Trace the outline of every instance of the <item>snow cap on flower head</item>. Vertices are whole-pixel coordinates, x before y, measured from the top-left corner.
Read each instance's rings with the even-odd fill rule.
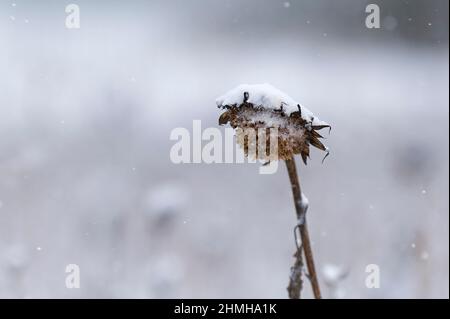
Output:
[[[294,154],[300,154],[306,165],[309,154],[309,144],[328,153],[328,149],[320,141],[321,135],[316,131],[325,128],[330,128],[329,124],[321,120],[305,107],[299,104],[289,96],[269,84],[259,84],[253,85],[243,84],[231,90],[216,100],[217,107],[227,110],[219,118],[219,125],[230,123],[233,128],[237,129],[237,143],[244,149],[246,156],[250,155],[248,139],[243,132],[247,129],[264,129],[269,130],[273,128],[278,130],[277,136],[278,140],[278,151],[275,157],[267,158],[267,154],[261,154],[256,150],[256,154],[250,154],[257,158],[272,160],[280,159],[284,160],[293,158]],[[269,145],[269,131],[266,135],[266,145]],[[258,138],[257,134],[256,143]]]

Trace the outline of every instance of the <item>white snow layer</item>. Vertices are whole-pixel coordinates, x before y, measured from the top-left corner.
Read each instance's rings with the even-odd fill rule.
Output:
[[[257,106],[263,107],[267,109],[278,110],[281,108],[285,114],[289,115],[294,112],[301,110],[301,115],[303,119],[315,126],[329,126],[329,124],[314,116],[312,112],[283,92],[269,84],[265,83],[266,84],[254,84],[256,85],[243,84],[233,89],[216,99],[216,103],[218,107],[230,106],[235,105],[239,105],[243,103],[246,95],[248,94],[247,102]]]

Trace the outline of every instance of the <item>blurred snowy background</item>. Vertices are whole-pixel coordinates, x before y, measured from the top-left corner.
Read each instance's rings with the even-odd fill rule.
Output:
[[[295,218],[287,174],[283,165],[275,175],[258,175],[258,164],[171,164],[169,132],[176,127],[191,128],[193,119],[201,119],[203,127],[216,126],[219,113],[214,99],[237,84],[269,82],[301,102],[334,127],[326,142],[333,151],[322,166],[320,153],[313,153],[309,166],[300,166],[302,185],[310,201],[309,221],[324,297],[363,298],[449,298],[449,116],[448,1],[363,1],[345,0],[283,1],[279,0],[147,1],[73,1],[81,8],[81,30],[65,29],[65,7],[70,1],[0,1],[0,297],[74,298],[259,297],[285,298],[294,245],[292,232]],[[381,30],[365,28],[366,4],[377,3],[381,9]],[[81,289],[66,289],[66,264],[79,264],[81,272]],[[367,264],[380,265],[381,288],[368,290],[365,285]],[[312,296],[306,284],[305,296]]]

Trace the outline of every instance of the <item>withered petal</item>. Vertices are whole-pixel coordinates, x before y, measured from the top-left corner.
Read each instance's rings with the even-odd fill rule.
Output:
[[[220,115],[220,116],[218,121],[219,125],[223,125],[228,123],[230,120],[230,116],[229,111],[227,111]]]
[[[312,130],[311,133],[313,137],[319,138],[323,138],[324,137],[317,132],[318,131]]]
[[[312,127],[311,125],[312,129],[316,130],[320,130],[324,128],[330,128],[331,130],[331,126],[329,125],[312,125]]]
[[[312,136],[310,140],[310,144],[323,151],[326,151],[327,149],[316,137]]]
[[[325,159],[329,156],[330,152],[328,150],[327,152],[323,159],[322,160],[322,165],[324,163]]]
[[[308,156],[303,152],[301,152],[301,156],[303,161],[306,166],[307,164],[307,160]]]

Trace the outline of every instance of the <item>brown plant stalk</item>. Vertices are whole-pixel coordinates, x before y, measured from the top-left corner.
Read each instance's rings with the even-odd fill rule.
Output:
[[[286,165],[291,185],[298,223],[298,228],[300,232],[301,240],[301,246],[297,246],[297,250],[295,254],[296,260],[291,270],[290,282],[287,289],[290,299],[299,299],[302,287],[301,270],[303,266],[302,251],[304,252],[309,279],[311,283],[314,296],[315,299],[321,299],[321,294],[314,262],[312,249],[306,221],[306,213],[309,205],[304,200],[301,190],[295,162],[293,158],[285,160]]]

